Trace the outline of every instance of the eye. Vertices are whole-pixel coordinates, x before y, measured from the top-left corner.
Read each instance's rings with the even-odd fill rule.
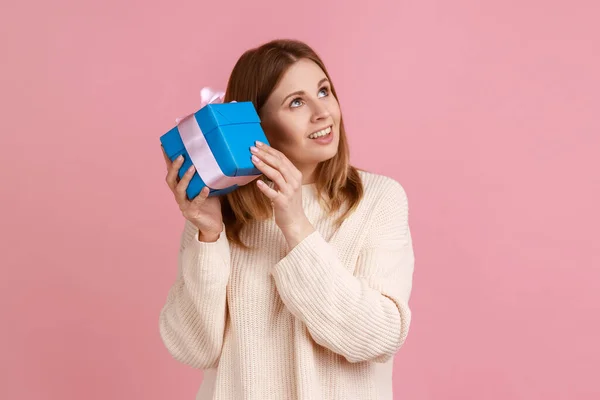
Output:
[[[301,102],[302,101],[301,98],[297,98],[293,99],[290,103],[290,107],[292,108],[296,108],[300,106],[302,104],[294,105],[294,104],[298,102]]]
[[[289,104],[290,108],[296,108],[300,107],[303,103],[303,101],[301,97],[297,97],[292,100]],[[318,97],[327,97],[329,94],[329,86],[325,86],[320,89],[318,93]]]
[[[319,94],[322,92],[326,93],[322,96],[320,97],[324,97],[328,95],[329,93],[329,89],[328,87],[324,87],[320,89]]]

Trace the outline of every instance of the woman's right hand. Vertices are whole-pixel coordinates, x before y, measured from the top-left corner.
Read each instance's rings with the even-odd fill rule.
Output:
[[[184,218],[186,219],[199,229],[199,240],[204,241],[216,241],[223,229],[223,221],[221,209],[221,200],[217,197],[208,197],[210,189],[206,187],[191,201],[187,198],[186,190],[195,170],[194,165],[190,168],[179,181],[178,173],[183,163],[183,157],[181,156],[172,162],[166,154],[161,145],[161,147],[167,168],[166,181],[174,196]]]

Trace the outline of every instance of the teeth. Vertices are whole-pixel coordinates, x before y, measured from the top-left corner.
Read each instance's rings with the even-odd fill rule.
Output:
[[[322,130],[314,133],[309,136],[310,139],[314,139],[328,135],[331,131],[331,127],[329,127],[327,128]]]

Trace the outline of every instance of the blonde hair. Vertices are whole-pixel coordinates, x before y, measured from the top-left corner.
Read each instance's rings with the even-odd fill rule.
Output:
[[[288,68],[300,59],[309,59],[316,63],[323,71],[329,80],[332,94],[337,98],[333,83],[320,57],[305,43],[295,40],[274,40],[247,51],[240,57],[233,69],[229,79],[224,101],[251,101],[260,115],[263,106]],[[349,148],[342,117],[340,123],[340,138],[337,154],[332,158],[319,164],[316,170],[316,177],[315,187],[321,203],[331,215],[347,204],[347,209],[334,221],[338,225],[353,212],[363,195],[363,186],[357,169],[349,164]],[[227,237],[232,242],[245,248],[249,248],[241,239],[241,231],[248,222],[269,219],[272,215],[271,201],[259,190],[254,182],[239,188],[225,196],[222,201],[222,208]],[[264,176],[258,179],[269,180]]]

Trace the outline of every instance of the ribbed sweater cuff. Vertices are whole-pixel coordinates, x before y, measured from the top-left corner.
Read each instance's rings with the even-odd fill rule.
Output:
[[[194,235],[184,250],[182,256],[184,260],[182,264],[184,269],[183,272],[184,276],[200,282],[211,283],[227,283],[230,272],[230,250],[228,241],[224,230],[216,242],[203,242],[199,241],[197,231]]]
[[[272,267],[270,272],[278,277],[280,282],[285,285],[289,284],[294,286],[299,285],[311,287],[317,287],[314,282],[322,282],[323,277],[331,274],[331,269],[329,266],[337,260],[337,254],[331,254],[332,249],[329,245],[322,237],[319,231],[315,231],[309,235],[302,241],[295,246],[283,259]]]

